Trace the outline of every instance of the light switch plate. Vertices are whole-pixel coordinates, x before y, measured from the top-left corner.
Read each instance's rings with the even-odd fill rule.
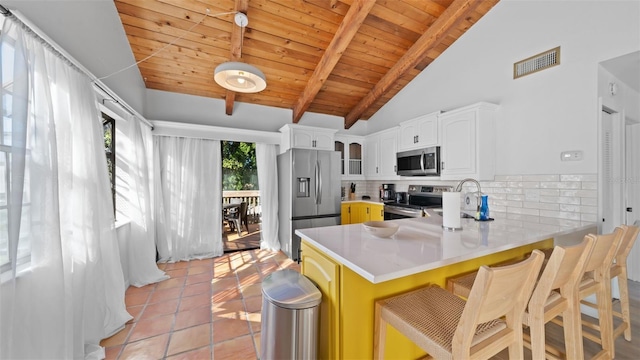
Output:
[[[561,161],[579,161],[583,159],[583,152],[579,150],[576,150],[572,151],[565,151],[561,153]]]

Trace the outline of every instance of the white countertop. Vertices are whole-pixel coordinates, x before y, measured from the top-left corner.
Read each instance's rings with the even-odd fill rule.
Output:
[[[578,231],[594,229],[595,224],[576,226],[547,225],[533,219],[529,221],[500,219],[487,222],[478,222],[472,219],[461,219],[463,231],[447,231],[442,228],[442,216],[432,214],[430,217],[392,220],[400,225],[399,230],[390,238],[377,238],[365,231],[362,224],[322,227],[296,230],[295,233],[335,260],[341,263],[372,283],[379,283],[514,248]]]

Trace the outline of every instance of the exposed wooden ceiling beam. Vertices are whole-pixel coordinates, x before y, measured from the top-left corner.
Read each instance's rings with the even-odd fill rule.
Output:
[[[455,0],[388,72],[382,78],[358,104],[349,112],[345,118],[345,128],[348,129],[359,120],[360,116],[384,94],[394,85],[397,80],[401,77],[410,69],[416,66],[431,49],[438,44],[451,32],[455,30],[457,25],[462,21],[481,4],[482,0]]]
[[[338,0],[304,0],[305,2],[317,5],[319,6],[333,9],[334,8],[337,6]]]
[[[230,54],[230,61],[237,61],[241,59],[242,51],[242,47],[243,27],[235,25],[235,21],[232,21],[231,45]],[[226,115],[232,116],[236,92],[227,89],[225,100],[225,111]],[[246,14],[248,7],[248,0],[235,0],[235,11]]]
[[[309,80],[304,90],[299,98],[293,108],[293,122],[297,124],[318,93],[340,59],[343,53],[351,41],[358,31],[368,14],[375,4],[375,0],[355,0],[352,4],[319,62]]]

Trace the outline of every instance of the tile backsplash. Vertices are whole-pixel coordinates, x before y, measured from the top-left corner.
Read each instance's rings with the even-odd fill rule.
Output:
[[[491,217],[517,220],[527,217],[537,217],[541,223],[554,224],[579,225],[585,223],[596,222],[597,214],[597,198],[598,194],[596,174],[571,174],[559,175],[549,174],[545,175],[496,175],[494,181],[480,181],[482,192],[488,195]],[[342,181],[342,185],[346,188],[348,197],[349,188],[351,183],[356,184],[356,199],[361,199],[363,195],[368,195],[373,200],[379,200],[379,188],[382,183],[394,183],[397,191],[407,191],[409,185],[413,184],[426,185],[457,185],[457,181],[450,181],[430,180],[426,178],[416,178],[407,180],[384,181],[372,180]],[[463,192],[476,191],[474,184],[469,182],[464,185]]]

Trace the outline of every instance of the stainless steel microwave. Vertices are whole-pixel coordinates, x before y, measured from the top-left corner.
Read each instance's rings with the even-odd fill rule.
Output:
[[[430,147],[416,150],[397,152],[397,174],[401,176],[440,176],[440,147]]]

